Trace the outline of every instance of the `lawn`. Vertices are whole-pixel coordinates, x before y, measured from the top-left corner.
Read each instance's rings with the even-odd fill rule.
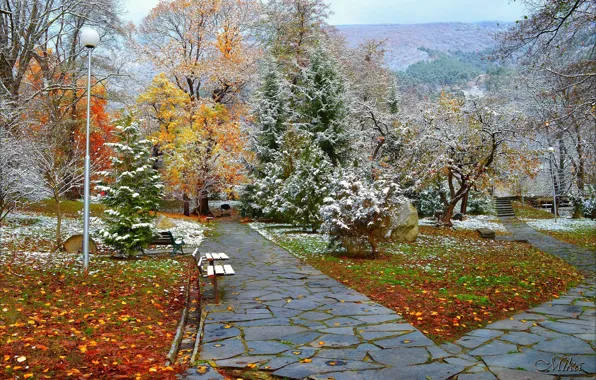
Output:
[[[116,261],[104,256],[92,255],[89,277],[85,277],[81,272],[81,265],[76,255],[58,253],[0,254],[0,265],[4,266],[0,278],[0,347],[3,367],[2,372],[4,378],[91,378],[173,378],[180,368],[163,366],[165,355],[169,349],[184,302],[183,295],[188,269],[188,258],[154,258],[130,261]]]
[[[96,232],[103,224],[99,218],[91,218],[91,232],[105,254],[91,255],[89,276],[85,277],[81,272],[80,255],[53,252],[55,220],[46,210],[40,213],[31,212],[11,214],[0,228],[0,265],[3,269],[0,275],[0,347],[2,366],[0,378],[28,378],[35,379],[78,378],[103,379],[124,378],[128,379],[143,378],[167,379],[184,370],[180,366],[164,367],[165,355],[169,349],[184,305],[183,299],[191,257],[145,257],[133,260],[118,260],[111,258],[109,247],[104,247]],[[174,235],[184,237],[188,249],[201,243],[205,228],[194,220],[183,218],[174,220],[176,226],[170,228]],[[67,218],[63,222],[63,238],[81,232],[81,218]]]
[[[453,341],[467,332],[508,317],[529,307],[550,300],[581,280],[581,275],[571,266],[555,257],[537,250],[524,243],[502,242],[480,239],[475,231],[466,230],[440,229],[428,226],[420,226],[421,234],[416,242],[409,244],[387,244],[383,246],[383,253],[378,260],[354,259],[326,253],[327,240],[325,236],[302,233],[287,227],[254,223],[252,227],[257,229],[264,235],[328,275],[357,290],[383,305],[392,308],[436,342]]]
[[[523,206],[521,202],[513,201],[512,204],[516,217],[524,219],[554,219],[554,215],[546,209],[542,209],[536,208],[526,203]]]

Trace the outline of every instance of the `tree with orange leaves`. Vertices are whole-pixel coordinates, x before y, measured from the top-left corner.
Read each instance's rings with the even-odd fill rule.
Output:
[[[168,186],[168,190],[180,196],[193,199],[198,212],[204,215],[209,213],[208,197],[211,193],[229,189],[244,178],[244,166],[239,158],[245,145],[245,137],[240,128],[239,115],[244,112],[240,106],[233,107],[220,104],[198,104],[193,101],[162,74],[154,78],[152,85],[139,98],[140,105],[151,109],[160,129],[153,134],[154,142],[159,145],[163,160],[163,177]]]

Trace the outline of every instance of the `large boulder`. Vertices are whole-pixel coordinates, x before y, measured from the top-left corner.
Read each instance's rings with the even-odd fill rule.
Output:
[[[385,236],[391,241],[396,242],[411,242],[415,241],[419,233],[418,223],[419,219],[417,209],[408,201],[395,206],[390,213],[391,218],[390,227]]]
[[[158,215],[157,219],[156,220],[156,229],[166,230],[175,227],[176,225],[172,220],[162,215]]]
[[[79,234],[72,236],[65,241],[63,245],[64,250],[69,253],[79,253],[83,251],[83,235]],[[97,247],[95,242],[89,237],[89,253],[97,253]]]

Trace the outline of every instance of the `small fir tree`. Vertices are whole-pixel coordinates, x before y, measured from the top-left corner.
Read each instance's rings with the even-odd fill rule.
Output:
[[[152,143],[145,139],[141,139],[138,123],[133,122],[132,117],[127,117],[122,124],[116,127],[117,143],[107,144],[114,150],[114,155],[111,159],[112,165],[111,170],[101,173],[105,178],[102,185],[98,186],[98,190],[105,193],[103,203],[107,206],[105,222],[106,226],[100,233],[106,243],[121,253],[130,257],[139,251],[147,247],[152,238],[154,230],[154,211],[158,208],[158,204],[163,188],[158,172],[153,169],[155,158],[151,157]]]

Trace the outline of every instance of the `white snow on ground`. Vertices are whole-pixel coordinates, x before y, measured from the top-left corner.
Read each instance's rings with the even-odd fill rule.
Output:
[[[327,252],[327,248],[329,244],[329,236],[325,234],[316,234],[301,232],[300,228],[286,224],[279,224],[254,222],[249,224],[249,226],[267,239],[274,242],[279,243],[281,239],[286,242],[299,241],[300,245],[309,253],[322,254]],[[304,257],[296,252],[292,253],[298,257]]]
[[[179,219],[170,218],[170,221],[176,224],[176,226],[172,228],[168,228],[157,231],[171,231],[174,238],[182,238],[185,243],[185,247],[199,247],[204,237],[204,226],[201,224],[196,222]]]
[[[570,231],[578,229],[594,229],[596,233],[596,220],[584,219],[578,219],[558,218],[556,223],[554,219],[524,219],[525,222],[532,227],[538,230],[549,231]]]
[[[461,221],[457,221],[453,220],[453,228],[457,230],[475,230],[479,228],[487,228],[499,232],[507,232],[506,228],[493,216],[481,215],[465,215],[465,220]],[[436,220],[432,218],[423,218],[419,220],[419,225],[424,226],[432,226],[436,224]]]
[[[6,222],[0,228],[0,252],[3,252],[3,246],[8,245],[12,242],[18,242],[22,241],[26,238],[30,238],[36,241],[55,241],[56,217],[30,213],[13,213],[8,216]],[[167,230],[171,230],[175,238],[183,238],[187,247],[196,247],[200,245],[204,236],[204,227],[202,224],[190,221],[175,219],[171,219],[176,226]],[[62,239],[65,240],[74,234],[83,234],[83,223],[82,218],[63,218],[61,228]],[[90,234],[96,243],[103,244],[103,241],[97,232],[105,226],[102,220],[91,216],[90,221]],[[42,252],[27,252],[33,255],[46,254],[50,251],[44,251]]]
[[[8,216],[5,224],[0,227],[0,243],[4,244],[13,241],[19,241],[27,237],[37,240],[47,240],[51,241],[55,239],[55,234],[57,219],[54,217],[30,213],[13,213]],[[80,219],[66,218],[62,218],[61,231],[62,239],[65,240],[74,234],[83,234],[83,222],[82,217]],[[104,227],[104,223],[98,218],[90,217],[90,233],[93,239],[99,243],[103,242],[101,238],[98,234],[99,230]]]

